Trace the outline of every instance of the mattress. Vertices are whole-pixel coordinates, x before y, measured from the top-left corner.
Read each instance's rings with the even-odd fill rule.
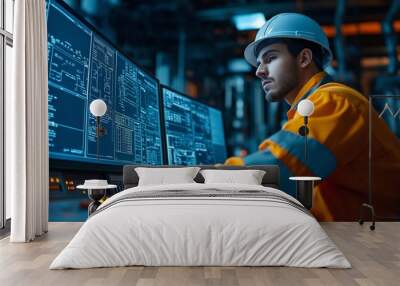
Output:
[[[71,241],[52,262],[49,269],[113,267],[137,265],[152,266],[277,266],[351,268],[350,264],[312,215],[294,198],[277,189],[255,185],[229,184],[193,184],[164,185],[135,187],[121,192],[108,199],[83,225]]]

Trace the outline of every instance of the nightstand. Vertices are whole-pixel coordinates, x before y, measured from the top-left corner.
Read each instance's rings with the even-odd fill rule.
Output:
[[[298,177],[291,177],[288,179],[295,181],[296,181],[296,199],[300,201],[306,208],[310,210],[312,207],[313,191],[314,183],[315,181],[319,181],[322,179],[319,177],[318,177],[296,176]]]
[[[88,197],[89,197],[91,201],[88,207],[88,213],[89,217],[93,212],[95,212],[98,207],[102,203],[101,201],[102,199],[107,197],[107,189],[112,189],[117,188],[117,185],[109,185],[106,180],[85,180],[85,183],[76,187],[78,189],[86,189],[88,192]]]

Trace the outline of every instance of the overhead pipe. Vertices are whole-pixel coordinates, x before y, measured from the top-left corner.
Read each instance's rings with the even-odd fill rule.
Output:
[[[185,74],[186,46],[186,32],[184,27],[183,24],[180,28],[179,32],[178,47],[178,54],[177,73],[176,88],[178,91],[185,92]]]
[[[334,19],[336,34],[334,39],[334,43],[337,60],[339,77],[344,77],[346,73],[347,68],[346,65],[346,56],[345,52],[343,36],[341,28],[342,28],[344,15],[345,14],[346,0],[338,0],[337,3],[335,15],[335,21]]]
[[[395,31],[393,25],[395,18],[396,14],[400,11],[400,0],[393,0],[391,5],[385,18],[382,22],[382,30],[384,34],[385,38],[385,43],[388,55],[389,62],[387,68],[387,72],[390,74],[396,74],[398,70],[398,63],[396,47],[397,45],[397,39]]]

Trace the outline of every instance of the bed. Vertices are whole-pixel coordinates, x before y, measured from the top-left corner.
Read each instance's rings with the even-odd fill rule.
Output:
[[[139,178],[135,170],[136,166],[124,166],[123,177],[125,190],[113,196],[104,202],[94,214],[89,217],[75,236],[50,265],[50,269],[109,267],[136,265],[153,266],[277,266],[351,268],[350,264],[343,254],[331,240],[311,214],[294,198],[279,190],[279,167],[273,166],[228,167],[222,165],[219,169],[241,170],[252,169],[264,170],[261,185],[205,183],[200,172],[195,178],[193,183],[144,186],[138,186]],[[199,166],[203,170],[217,168],[213,166]]]

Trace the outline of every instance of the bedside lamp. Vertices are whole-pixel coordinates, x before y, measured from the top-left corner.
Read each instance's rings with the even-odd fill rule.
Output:
[[[106,129],[101,126],[100,121],[100,117],[104,116],[107,110],[107,106],[105,102],[104,101],[100,99],[96,99],[91,102],[90,107],[90,111],[93,116],[95,116],[96,120],[96,133],[97,153],[97,159],[99,159],[99,143],[100,137],[105,135],[106,131]]]
[[[311,116],[314,111],[314,106],[313,102],[307,99],[305,99],[300,101],[297,107],[297,111],[300,115],[304,117],[304,125],[300,127],[298,131],[301,136],[304,136],[305,140],[305,158],[306,162],[308,160],[307,145],[307,136],[309,132],[309,130],[307,126],[308,122],[308,117]]]
[[[322,178],[318,177],[296,176],[298,177],[289,177],[290,180],[296,181],[296,197],[307,209],[311,209],[313,204],[313,189],[315,181],[320,181]],[[300,115],[304,117],[304,125],[300,127],[298,131],[301,136],[304,136],[305,142],[305,161],[307,162],[308,158],[307,149],[307,137],[309,130],[307,126],[308,122],[308,117],[312,115],[314,111],[314,105],[312,101],[306,99],[300,101],[297,106],[297,111]]]

